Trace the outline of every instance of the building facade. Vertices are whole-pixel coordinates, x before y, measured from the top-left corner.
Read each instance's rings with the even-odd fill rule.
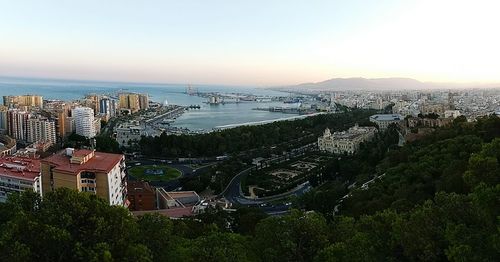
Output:
[[[328,128],[324,132],[323,136],[318,138],[318,146],[320,151],[332,153],[337,154],[353,154],[358,151],[361,143],[371,140],[374,136],[377,131],[375,127],[360,127],[357,125],[350,128],[346,131],[340,132],[335,132],[332,134]]]
[[[8,134],[13,138],[17,140],[19,140],[26,141],[27,137],[27,129],[28,119],[30,118],[30,114],[28,112],[19,110],[20,109],[12,109],[7,112],[7,124]]]
[[[123,93],[119,95],[119,109],[122,110],[130,110],[131,113],[134,113],[140,110],[145,110],[149,108],[149,97],[147,94],[127,93]]]
[[[4,106],[8,106],[6,107],[11,108],[30,107],[28,108],[35,107],[42,108],[43,106],[43,101],[42,96],[34,95],[20,95],[18,96],[3,96],[3,100]]]
[[[119,106],[120,110],[121,110],[125,109],[130,110],[131,113],[134,113],[140,110],[139,94],[129,93],[123,93],[119,95]]]
[[[87,138],[91,138],[95,136],[96,134],[94,118],[94,112],[92,108],[86,107],[77,107],[72,110],[72,116],[75,122],[75,130],[76,134],[83,136]]]
[[[7,116],[8,112],[7,107],[3,106],[0,106],[0,133],[7,133],[8,124],[8,120]]]
[[[49,192],[62,187],[73,189],[82,192],[88,192],[96,195],[104,199],[111,205],[117,205],[124,206],[128,205],[127,196],[127,181],[125,171],[125,160],[123,155],[98,152],[91,150],[76,150],[69,148],[56,154],[46,158],[41,161],[41,169],[43,192]]]
[[[44,118],[29,118],[27,124],[27,142],[32,143],[42,142],[51,145],[56,143],[56,128],[55,121]]]
[[[5,202],[10,194],[15,193],[19,193],[27,190],[31,190],[40,194],[42,193],[42,185],[40,177],[40,160],[36,159],[22,157],[8,156],[2,156],[0,159],[0,202]]]
[[[141,110],[147,110],[149,107],[149,96],[146,94],[139,94],[139,106]]]
[[[0,155],[1,157],[5,156],[12,155],[17,152],[17,141],[7,135],[2,135],[4,134],[0,135]]]
[[[129,208],[132,211],[155,210],[156,208],[157,210],[156,195],[155,189],[150,186],[149,183],[141,181],[129,181],[127,185],[128,189],[127,191],[128,195],[128,199],[130,203]]]
[[[377,124],[380,130],[385,130],[392,124],[402,125],[404,122],[404,117],[398,114],[378,114],[370,116],[369,120],[374,123]]]

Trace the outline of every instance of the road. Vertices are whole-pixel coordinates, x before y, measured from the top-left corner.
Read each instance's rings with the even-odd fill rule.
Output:
[[[251,199],[244,196],[241,187],[241,179],[248,175],[252,170],[256,170],[265,167],[261,164],[260,167],[253,166],[246,169],[235,175],[228,185],[220,195],[233,204],[239,206],[249,206],[258,207],[267,213],[273,215],[278,215],[288,211],[290,207],[290,203],[274,205],[269,202],[272,202],[282,200],[294,195],[299,196],[310,190],[312,188],[309,182],[304,183],[289,191],[278,195],[255,199]],[[292,150],[284,155],[263,160],[266,167],[272,164],[285,162],[292,158],[300,156],[310,149],[314,148],[314,144],[309,144]]]
[[[170,163],[165,160],[155,159],[135,159],[135,160],[127,162],[127,169],[133,167],[138,165],[136,164],[143,165],[167,165],[170,167],[177,169],[181,172],[181,177],[191,177],[196,176],[203,173],[203,172],[212,165],[207,165],[197,169],[193,169],[193,168],[187,165],[175,162]],[[179,179],[167,181],[152,181],[148,183],[156,187],[161,187],[168,191],[172,191],[182,186],[181,185]],[[133,180],[133,177],[129,177],[130,180]]]

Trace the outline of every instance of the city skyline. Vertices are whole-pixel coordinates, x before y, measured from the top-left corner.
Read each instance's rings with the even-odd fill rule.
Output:
[[[268,86],[300,84],[306,82],[317,82],[332,78],[364,77],[368,78],[407,77],[426,82],[499,82],[500,54],[496,48],[500,43],[500,38],[493,33],[500,20],[494,13],[500,6],[494,1],[351,1],[347,3],[340,1],[318,1],[313,3],[302,1],[284,4],[277,1],[229,1],[202,2],[149,1],[147,5],[138,1],[74,1],[67,3],[48,1],[41,3],[34,1],[0,1],[4,21],[0,26],[2,45],[0,49],[0,75],[7,76],[136,82],[214,84]]]

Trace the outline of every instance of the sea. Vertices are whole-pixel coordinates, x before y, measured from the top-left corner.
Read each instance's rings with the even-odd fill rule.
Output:
[[[187,84],[163,84],[108,82],[73,80],[6,77],[0,77],[0,95],[12,95],[31,94],[42,95],[44,99],[71,100],[79,99],[90,93],[103,94],[109,94],[124,91],[143,93],[149,94],[151,100],[156,102],[187,106],[192,105],[198,105],[202,108],[187,111],[176,119],[172,126],[187,128],[194,131],[209,131],[218,126],[241,124],[252,122],[287,119],[290,115],[277,112],[262,111],[253,109],[258,107],[281,106],[290,106],[280,102],[247,102],[212,105],[206,103],[206,98],[186,94]],[[191,85],[191,89],[196,89],[200,92],[238,93],[251,94],[259,96],[289,96],[287,93],[262,88],[252,87],[214,85]]]

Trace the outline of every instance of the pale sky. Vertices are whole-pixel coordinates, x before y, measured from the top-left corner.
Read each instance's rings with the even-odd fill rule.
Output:
[[[72,0],[0,0],[0,75],[77,79],[175,83],[247,85],[261,86],[293,84],[320,81],[336,77],[409,77],[424,81],[455,82],[500,82],[500,1],[420,0],[343,0],[301,0],[197,0]]]

